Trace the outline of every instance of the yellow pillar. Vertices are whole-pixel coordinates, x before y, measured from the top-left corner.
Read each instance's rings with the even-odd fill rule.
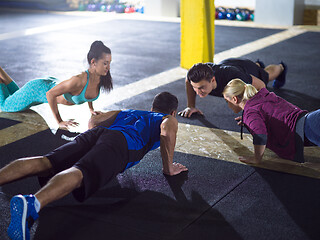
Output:
[[[181,27],[181,55],[180,53],[181,61],[181,67],[189,69],[193,64],[201,62],[213,62],[214,52],[214,25],[215,13],[214,0],[181,0],[180,3]]]

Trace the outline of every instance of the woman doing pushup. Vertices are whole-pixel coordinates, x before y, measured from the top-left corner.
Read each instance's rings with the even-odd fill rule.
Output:
[[[113,87],[110,71],[111,55],[111,50],[100,41],[96,41],[91,44],[90,50],[87,55],[87,59],[89,67],[86,71],[74,76],[67,80],[58,83],[58,79],[51,77],[31,80],[22,87],[20,89],[17,85],[5,71],[0,66],[0,109],[4,112],[16,112],[26,110],[33,106],[43,103],[49,103],[51,109],[56,120],[61,128],[68,128],[79,124],[73,120],[63,121],[60,115],[57,104],[72,105],[87,102],[91,113],[95,115],[100,113],[94,110],[92,102],[98,98],[101,90],[110,91]]]
[[[245,83],[239,79],[234,79],[227,84],[228,85],[224,88],[223,95],[229,106],[236,114],[243,110],[242,118],[236,118],[236,120],[242,120],[241,124],[245,125],[253,137],[254,151],[254,156],[246,157],[240,157],[239,160],[246,163],[260,163],[266,147],[272,150],[281,158],[293,160],[299,162],[304,162],[303,153],[303,147],[306,145],[315,145],[320,146],[320,109],[309,113],[290,103],[264,88],[259,91],[250,84]]]

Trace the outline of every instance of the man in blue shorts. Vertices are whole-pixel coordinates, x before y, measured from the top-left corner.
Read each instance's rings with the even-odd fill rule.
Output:
[[[272,64],[265,67],[264,63],[261,61],[254,62],[248,59],[240,58],[228,58],[217,64],[210,63],[198,63],[193,65],[189,70],[185,81],[187,98],[187,108],[177,114],[183,117],[189,117],[194,113],[204,114],[200,110],[196,108],[196,95],[199,95],[202,99],[208,95],[222,97],[222,93],[224,88],[228,82],[236,78],[240,79],[246,83],[251,84],[259,90],[267,86],[268,82],[273,81],[273,88],[280,88],[285,84],[287,69],[287,65],[281,61],[279,64]]]
[[[59,199],[72,192],[76,200],[84,201],[118,174],[135,165],[143,158],[146,153],[160,146],[163,166],[163,173],[169,175],[176,175],[188,169],[181,164],[172,162],[178,127],[178,122],[175,117],[178,105],[178,101],[175,96],[167,92],[162,92],[154,97],[151,111],[126,110],[106,112],[92,117],[89,122],[89,130],[81,134],[73,141],[66,144],[43,156],[17,159],[0,170],[0,186],[6,183],[29,176],[40,175],[45,177],[39,177],[40,185],[45,184],[35,195],[17,195],[12,198],[10,203],[11,213],[11,220],[8,230],[8,234],[11,239],[29,239],[31,223],[38,218],[38,213],[43,207],[52,202]]]

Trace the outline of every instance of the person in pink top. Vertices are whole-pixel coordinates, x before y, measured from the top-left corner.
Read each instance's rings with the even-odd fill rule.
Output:
[[[247,84],[239,79],[233,79],[224,87],[223,95],[229,107],[236,113],[242,112],[242,117],[235,118],[240,121],[241,126],[245,126],[253,136],[254,152],[254,156],[240,156],[239,160],[246,163],[260,163],[266,147],[275,152],[279,157],[299,162],[304,162],[303,151],[303,147],[307,145],[315,145],[320,146],[320,109],[310,113],[290,103],[273,93],[264,88],[259,91],[250,84]]]

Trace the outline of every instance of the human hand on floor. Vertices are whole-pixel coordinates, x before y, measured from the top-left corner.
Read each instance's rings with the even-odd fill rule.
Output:
[[[179,163],[175,162],[171,165],[171,166],[170,170],[167,172],[163,171],[164,174],[172,176],[176,175],[184,171],[188,171],[187,167],[186,167],[183,165]]]
[[[191,117],[191,115],[195,113],[200,113],[198,114],[204,115],[202,111],[196,108],[186,107],[188,108],[186,108],[182,111],[181,111],[177,114],[183,117],[187,117],[187,118]]]
[[[259,161],[254,157],[252,156],[240,156],[239,159],[241,162],[249,164],[258,164],[261,162]]]
[[[63,121],[59,122],[59,128],[68,129],[70,128],[68,127],[74,127],[79,125],[78,123],[73,120],[75,119],[70,119],[66,121]]]
[[[91,111],[92,116],[93,115],[98,115],[103,113],[100,111]]]

